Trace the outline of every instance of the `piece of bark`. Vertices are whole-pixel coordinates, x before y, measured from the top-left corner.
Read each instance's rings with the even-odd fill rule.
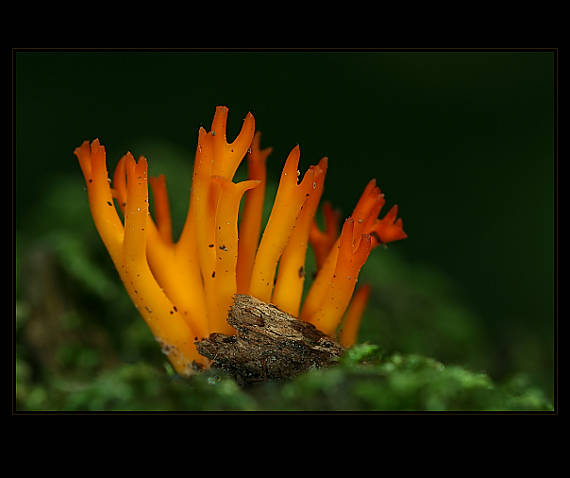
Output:
[[[196,343],[198,352],[212,360],[212,366],[224,370],[232,375],[241,383],[246,384],[266,380],[277,380],[289,378],[299,374],[312,367],[324,367],[333,364],[344,352],[344,348],[332,338],[323,333],[307,322],[299,320],[271,305],[247,295],[236,294],[228,316],[227,322],[236,329],[236,335],[228,335],[213,333],[208,337]]]

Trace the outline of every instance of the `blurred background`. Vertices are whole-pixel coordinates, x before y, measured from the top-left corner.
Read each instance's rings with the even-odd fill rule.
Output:
[[[209,127],[216,105],[229,106],[228,138],[235,137],[248,110],[254,114],[262,145],[275,148],[268,161],[269,175],[276,182],[288,152],[298,143],[301,149],[301,171],[328,155],[329,163],[324,197],[348,217],[367,182],[374,177],[387,198],[386,209],[397,203],[409,239],[375,250],[360,277],[373,285],[373,292],[359,338],[402,353],[418,353],[487,373],[496,381],[522,375],[552,399],[554,359],[554,52],[542,51],[211,51],[18,51],[14,54],[16,305],[18,405],[24,408],[72,407],[68,402],[84,377],[126,362],[153,361],[162,367],[165,361],[123,289],[91,221],[83,179],[73,151],[82,141],[97,138],[106,146],[109,171],[126,151],[149,158],[150,175],[167,175],[175,230],[180,230],[186,213],[198,127]],[[64,400],[53,402],[54,389]]]

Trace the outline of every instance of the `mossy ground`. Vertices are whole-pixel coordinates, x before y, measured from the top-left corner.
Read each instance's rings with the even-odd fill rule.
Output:
[[[498,386],[484,373],[475,373],[458,366],[446,366],[432,359],[414,355],[393,354],[385,357],[376,346],[362,344],[355,347],[335,366],[325,369],[315,369],[287,382],[270,382],[242,388],[230,377],[213,370],[185,379],[175,375],[167,365],[162,369],[146,363],[123,364],[102,372],[91,378],[50,377],[42,383],[33,383],[26,375],[24,362],[18,363],[19,383],[17,399],[18,410],[91,411],[382,411],[551,411],[553,406],[540,391],[519,378]]]

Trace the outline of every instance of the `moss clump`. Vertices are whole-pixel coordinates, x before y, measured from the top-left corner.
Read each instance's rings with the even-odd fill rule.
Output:
[[[459,366],[447,366],[431,358],[415,355],[390,354],[385,356],[377,346],[369,344],[360,344],[348,351],[338,366],[327,369],[312,370],[297,379],[283,385],[280,390],[273,388],[273,396],[275,408],[291,410],[410,411],[489,411],[526,410],[552,410],[552,406],[539,390],[531,387],[523,380],[512,381],[505,385],[497,385],[484,373],[473,372]]]
[[[290,381],[265,383],[245,388],[240,388],[230,376],[211,370],[188,379],[177,377],[168,365],[161,369],[143,363],[117,366],[90,380],[46,380],[46,386],[29,386],[19,397],[19,409],[24,410],[120,411],[396,411],[552,411],[552,405],[539,390],[531,387],[520,377],[498,386],[485,373],[476,373],[457,366],[447,366],[433,359],[415,355],[392,354],[385,357],[377,346],[361,344],[348,351],[337,365],[324,369],[314,369]]]

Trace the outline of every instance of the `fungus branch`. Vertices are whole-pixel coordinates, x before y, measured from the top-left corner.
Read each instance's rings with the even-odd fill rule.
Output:
[[[266,177],[267,173],[266,162],[268,155],[272,152],[272,148],[266,148],[260,151],[260,132],[256,132],[253,141],[247,156],[248,174],[248,179],[261,181],[259,185],[245,194],[242,216],[239,228],[239,235],[237,273],[237,293],[248,293],[255,256],[259,240],[266,186]]]
[[[301,183],[297,185],[297,174],[300,155],[299,147],[297,146],[290,152],[283,169],[274,204],[260,243],[257,252],[253,268],[249,292],[253,296],[265,302],[270,302],[278,260],[283,252],[294,227],[295,223],[303,205],[313,191],[315,169],[310,167],[305,174]]]
[[[317,166],[313,166],[313,179],[312,192],[302,207],[280,261],[277,279],[272,297],[272,303],[284,311],[296,317],[298,316],[305,278],[305,261],[310,229],[324,188],[324,183],[328,162],[328,158],[323,158]]]
[[[314,252],[317,270],[320,270],[325,260],[338,237],[341,217],[340,211],[333,210],[331,203],[326,200],[323,204],[323,212],[325,223],[325,228],[324,232],[319,229],[315,221],[311,225],[309,236],[309,241]]]

